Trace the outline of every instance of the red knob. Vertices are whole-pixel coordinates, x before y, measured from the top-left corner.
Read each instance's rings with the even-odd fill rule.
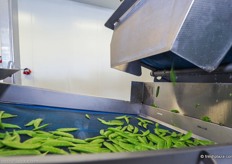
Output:
[[[28,75],[30,75],[32,71],[28,68],[26,68],[23,70],[23,74]]]

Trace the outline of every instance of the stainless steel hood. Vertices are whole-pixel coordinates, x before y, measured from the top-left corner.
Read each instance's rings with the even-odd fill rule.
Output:
[[[214,71],[222,62],[232,45],[232,0],[187,0],[183,1],[175,0],[138,0],[118,19],[114,19],[114,32],[111,44],[111,66],[118,69],[134,74],[139,75],[141,74],[139,68],[135,69],[135,68],[140,66],[141,60],[159,55],[159,60],[165,56],[165,60],[169,61],[169,65],[165,67],[159,66],[163,64],[162,61],[154,60],[158,62],[150,65],[155,68],[162,69],[170,68],[171,64],[180,65],[184,63],[184,68],[193,67],[198,67],[208,72]],[[107,25],[115,15],[113,15],[106,24]],[[133,70],[129,68],[133,66]]]

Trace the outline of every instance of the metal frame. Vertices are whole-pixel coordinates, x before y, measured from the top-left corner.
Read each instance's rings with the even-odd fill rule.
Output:
[[[1,43],[2,43],[0,48],[2,49],[3,68],[9,69],[13,69],[15,68],[20,69],[20,56],[19,43],[18,14],[18,1],[16,0],[1,0],[0,3],[0,29]],[[13,75],[8,78],[4,79],[4,82],[8,83],[12,83],[21,84],[21,76],[20,72]],[[7,69],[6,72],[8,71]]]
[[[39,156],[27,157],[22,157],[0,158],[0,163],[26,163],[24,162],[33,163],[96,163],[94,164],[103,163],[114,163],[112,164],[126,163],[133,164],[145,162],[148,164],[153,164],[155,161],[159,163],[198,163],[203,160],[212,163],[218,162],[219,163],[232,163],[232,158],[227,158],[211,160],[204,158],[200,158],[200,155],[204,154],[227,156],[231,155],[232,149],[231,136],[232,138],[232,129],[227,127],[221,126],[178,114],[172,113],[169,111],[159,108],[155,108],[141,103],[140,101],[142,96],[143,102],[144,103],[150,102],[154,98],[151,94],[149,98],[149,96],[143,91],[147,89],[147,83],[140,83],[136,82],[136,86],[141,88],[137,89],[142,95],[137,94],[140,97],[136,99],[136,103],[118,100],[71,94],[30,87],[6,84],[0,84],[0,102],[18,103],[51,106],[90,110],[122,113],[135,114],[158,122],[174,129],[178,131],[189,130],[193,131],[197,135],[210,139],[219,143],[218,145],[203,147],[198,147],[182,149],[176,149],[153,151],[130,153],[121,153],[103,154],[85,155],[53,156],[37,157]],[[136,94],[134,87],[132,83],[132,93]],[[170,89],[167,84],[163,83],[166,87]]]
[[[174,1],[143,0],[139,1],[134,0],[125,0],[107,22],[106,26],[114,31],[111,43],[111,67],[125,72],[139,76],[141,75],[141,66],[150,67],[152,71],[160,70],[159,65],[165,65],[165,69],[169,70],[174,62],[177,66],[182,64],[179,63],[184,63],[183,67],[193,68],[200,68],[206,71],[211,72],[215,70],[221,63],[225,69],[230,69],[230,74],[225,74],[229,71],[222,69],[218,69],[221,73],[203,73],[199,69],[196,71],[201,73],[199,80],[194,82],[229,82],[229,78],[231,73],[231,50],[232,43],[231,22],[229,21],[231,14],[231,1],[227,0],[222,4],[217,0],[189,0],[184,2]],[[193,74],[186,76],[179,73],[179,80],[183,82],[189,82],[188,78],[194,79],[195,70],[190,70]],[[153,57],[161,58],[155,64],[147,65],[144,59],[149,60]],[[205,12],[205,7],[207,7],[207,11],[211,11],[213,13]],[[166,59],[169,63],[169,67],[164,61]],[[215,74],[218,77],[214,79]],[[225,19],[218,19],[220,17]]]

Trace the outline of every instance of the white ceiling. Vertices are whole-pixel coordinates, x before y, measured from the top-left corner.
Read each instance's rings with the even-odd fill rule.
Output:
[[[71,0],[77,2],[84,3],[88,4],[102,7],[111,9],[115,9],[114,10],[118,8],[118,7],[121,3],[120,0]]]

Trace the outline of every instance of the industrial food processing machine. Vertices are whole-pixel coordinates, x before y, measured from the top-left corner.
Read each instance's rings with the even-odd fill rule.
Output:
[[[95,120],[87,122],[81,117],[83,113],[89,113],[97,117],[103,115],[108,118],[123,114],[143,117],[158,123],[168,128],[181,132],[192,131],[195,137],[208,139],[217,143],[216,145],[164,150],[159,150],[129,153],[88,154],[63,156],[40,156],[0,158],[0,163],[94,163],[98,164],[110,163],[114,164],[125,163],[137,164],[142,163],[150,164],[159,163],[232,163],[232,86],[231,81],[232,73],[232,0],[187,0],[183,1],[173,0],[125,0],[105,24],[109,28],[114,30],[111,45],[111,65],[115,68],[136,75],[141,75],[141,66],[151,69],[151,76],[154,76],[154,82],[149,83],[139,82],[132,82],[131,89],[131,102],[56,92],[37,88],[0,83],[0,108],[18,114],[22,113],[27,117],[33,117],[38,116],[51,122],[54,128],[61,124],[70,127],[77,127],[81,130],[74,134],[80,138],[91,137],[97,134],[102,127]],[[203,119],[208,117],[208,122]],[[172,112],[177,110],[179,113]]]

